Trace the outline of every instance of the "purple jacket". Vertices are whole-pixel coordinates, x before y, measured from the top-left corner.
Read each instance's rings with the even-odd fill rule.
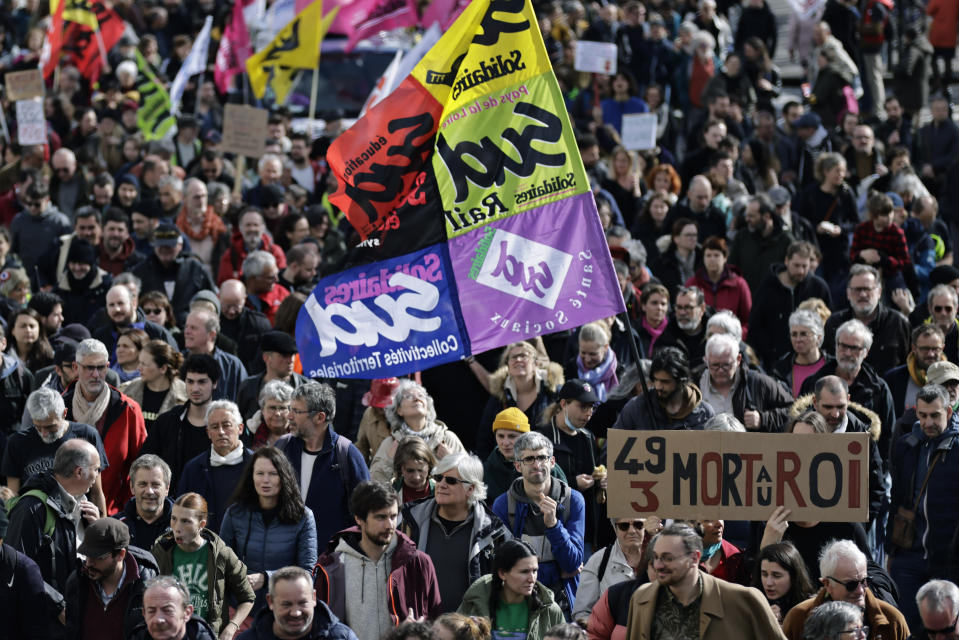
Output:
[[[407,619],[408,612],[412,610],[414,617],[433,619],[439,615],[441,599],[434,567],[430,556],[416,549],[416,544],[403,533],[396,531],[397,544],[392,556],[388,595],[390,606],[389,613],[394,626]],[[317,598],[325,602],[339,619],[346,620],[346,603],[344,565],[335,550],[341,539],[359,549],[360,531],[358,527],[351,527],[335,535],[329,543],[328,551],[320,557],[315,567],[314,582]]]

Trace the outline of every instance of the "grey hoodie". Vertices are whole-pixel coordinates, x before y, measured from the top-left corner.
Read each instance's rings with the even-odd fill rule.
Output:
[[[378,562],[374,562],[362,552],[341,538],[335,551],[341,553],[340,560],[343,564],[346,581],[346,624],[352,628],[360,640],[378,640],[393,627],[390,614],[388,587],[391,568],[391,558],[397,544],[397,537],[393,536],[392,540]]]

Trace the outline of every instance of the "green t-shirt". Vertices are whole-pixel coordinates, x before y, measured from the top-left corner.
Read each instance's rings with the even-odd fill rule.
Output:
[[[526,640],[529,627],[529,608],[527,602],[523,602],[512,604],[501,602],[496,610],[496,626],[492,633],[493,640]]]
[[[188,588],[191,595],[191,602],[197,615],[206,620],[209,610],[208,572],[209,550],[205,541],[203,545],[195,551],[190,552],[184,551],[178,546],[174,546],[173,563],[173,576]]]

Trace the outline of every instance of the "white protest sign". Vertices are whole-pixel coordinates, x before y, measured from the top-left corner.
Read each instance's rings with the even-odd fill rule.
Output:
[[[624,147],[629,150],[643,150],[652,149],[656,147],[657,118],[656,114],[628,114],[623,116],[622,121],[621,141]]]
[[[607,75],[614,75],[617,71],[617,49],[615,44],[602,42],[584,41],[575,42],[575,54],[574,67],[577,71],[597,73]]]
[[[34,98],[27,100],[16,101],[17,133],[19,145],[43,144],[47,143],[46,126],[42,98]]]

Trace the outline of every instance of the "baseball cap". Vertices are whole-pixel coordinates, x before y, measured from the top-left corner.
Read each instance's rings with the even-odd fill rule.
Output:
[[[154,246],[175,246],[182,241],[179,229],[173,223],[161,223],[154,232]]]
[[[595,404],[599,401],[592,384],[579,379],[572,379],[565,382],[559,393],[559,399],[564,400],[576,400],[586,404]]]
[[[821,119],[819,115],[814,112],[805,113],[793,122],[793,128],[818,128],[821,124]]]
[[[928,366],[926,378],[928,384],[935,384],[942,385],[949,381],[959,381],[959,366],[948,361],[940,361]]]
[[[130,542],[130,535],[127,525],[114,518],[106,517],[95,521],[86,528],[83,541],[78,548],[78,552],[89,558],[95,558],[116,550],[129,548]]]
[[[791,200],[791,196],[788,190],[784,187],[778,185],[768,190],[767,195],[773,204],[778,207],[785,205]]]
[[[492,429],[494,432],[499,429],[504,429],[526,433],[530,431],[530,425],[529,420],[524,412],[515,407],[510,407],[497,414],[493,422]]]

